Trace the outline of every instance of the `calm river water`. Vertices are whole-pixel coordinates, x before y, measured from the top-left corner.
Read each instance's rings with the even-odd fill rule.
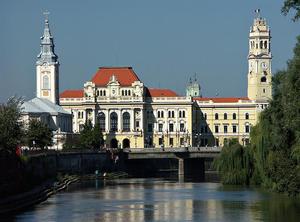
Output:
[[[283,221],[287,222],[300,221],[300,199],[291,199],[281,195],[272,194],[255,189],[231,187],[225,187],[218,183],[204,183],[182,182],[160,179],[122,179],[118,180],[103,182],[99,181],[87,181],[71,185],[66,191],[61,192],[35,207],[10,218],[5,218],[5,221],[82,221],[87,222],[91,221],[108,222],[169,221],[175,222],[192,221],[226,221],[230,222],[241,221]]]

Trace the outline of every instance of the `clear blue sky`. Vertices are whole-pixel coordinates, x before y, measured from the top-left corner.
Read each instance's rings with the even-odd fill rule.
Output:
[[[286,61],[291,58],[296,36],[300,34],[300,22],[294,23],[290,20],[290,16],[285,17],[279,13],[284,0],[259,0],[243,1],[237,0],[225,1],[173,0],[88,0],[82,1],[42,0],[38,1],[34,0],[19,1],[15,0],[1,0],[0,5],[0,101],[4,101],[12,95],[21,95],[29,99],[35,97],[35,61],[40,49],[39,46],[44,24],[43,10],[47,10],[51,13],[49,17],[51,30],[56,44],[56,53],[59,57],[60,65],[60,90],[82,88],[85,81],[89,81],[99,66],[132,66],[146,86],[170,88],[184,95],[186,85],[190,76],[196,72],[202,88],[203,96],[215,96],[218,92],[220,96],[246,96],[247,74],[248,31],[254,17],[254,10],[260,7],[262,16],[266,18],[271,28],[272,34],[273,73],[286,67]]]

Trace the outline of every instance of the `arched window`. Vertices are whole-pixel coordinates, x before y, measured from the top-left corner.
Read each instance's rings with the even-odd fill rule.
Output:
[[[260,49],[263,49],[263,41],[260,41]]]
[[[172,118],[176,117],[175,116],[175,112],[173,110],[172,112]]]
[[[106,96],[106,91],[104,89],[103,94],[103,96]]]
[[[235,121],[236,117],[236,113],[233,113],[233,118]]]
[[[98,119],[98,120],[100,128],[101,131],[105,131],[105,115],[102,111],[100,114],[99,112]]]
[[[224,113],[224,120],[227,120],[227,113]]]
[[[261,79],[261,82],[266,82],[266,77],[264,75]]]
[[[123,115],[123,131],[127,131],[126,132],[130,131],[130,114],[128,112],[124,112]]]
[[[218,120],[218,113],[216,113],[215,116],[215,120]]]
[[[179,118],[183,117],[182,116],[182,114],[180,110],[179,112]]]
[[[43,89],[50,89],[50,85],[49,78],[47,75],[44,75],[43,78]]]
[[[110,130],[114,132],[116,132],[118,129],[118,115],[114,112],[113,111],[110,115]]]
[[[249,119],[249,113],[245,113],[245,119]]]
[[[165,112],[161,111],[161,118],[164,118],[164,113]]]
[[[185,118],[185,111],[182,111],[182,117]]]
[[[264,48],[267,49],[267,41],[264,41]]]
[[[168,117],[171,118],[171,111],[168,111]]]
[[[157,112],[157,117],[160,118],[160,111]]]
[[[128,94],[128,96],[131,96],[131,91],[129,89]]]

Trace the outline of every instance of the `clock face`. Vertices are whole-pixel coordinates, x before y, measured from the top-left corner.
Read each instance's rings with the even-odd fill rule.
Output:
[[[262,69],[265,70],[269,67],[268,66],[266,62],[262,62],[261,65]]]

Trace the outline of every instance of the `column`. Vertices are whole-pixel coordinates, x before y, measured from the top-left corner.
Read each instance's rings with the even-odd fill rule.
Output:
[[[178,176],[179,182],[183,182],[184,180],[184,159],[178,159]]]
[[[134,131],[135,130],[135,126],[134,122],[135,124],[134,110],[133,108],[130,112],[130,125],[131,131]]]
[[[105,127],[107,132],[109,132],[110,128],[110,124],[109,126],[110,120],[109,122],[110,118],[110,111],[109,113],[110,110],[109,109],[102,112],[106,113],[105,114]]]
[[[117,110],[116,112],[118,115],[118,132],[121,132],[122,116],[122,114],[121,110]]]

